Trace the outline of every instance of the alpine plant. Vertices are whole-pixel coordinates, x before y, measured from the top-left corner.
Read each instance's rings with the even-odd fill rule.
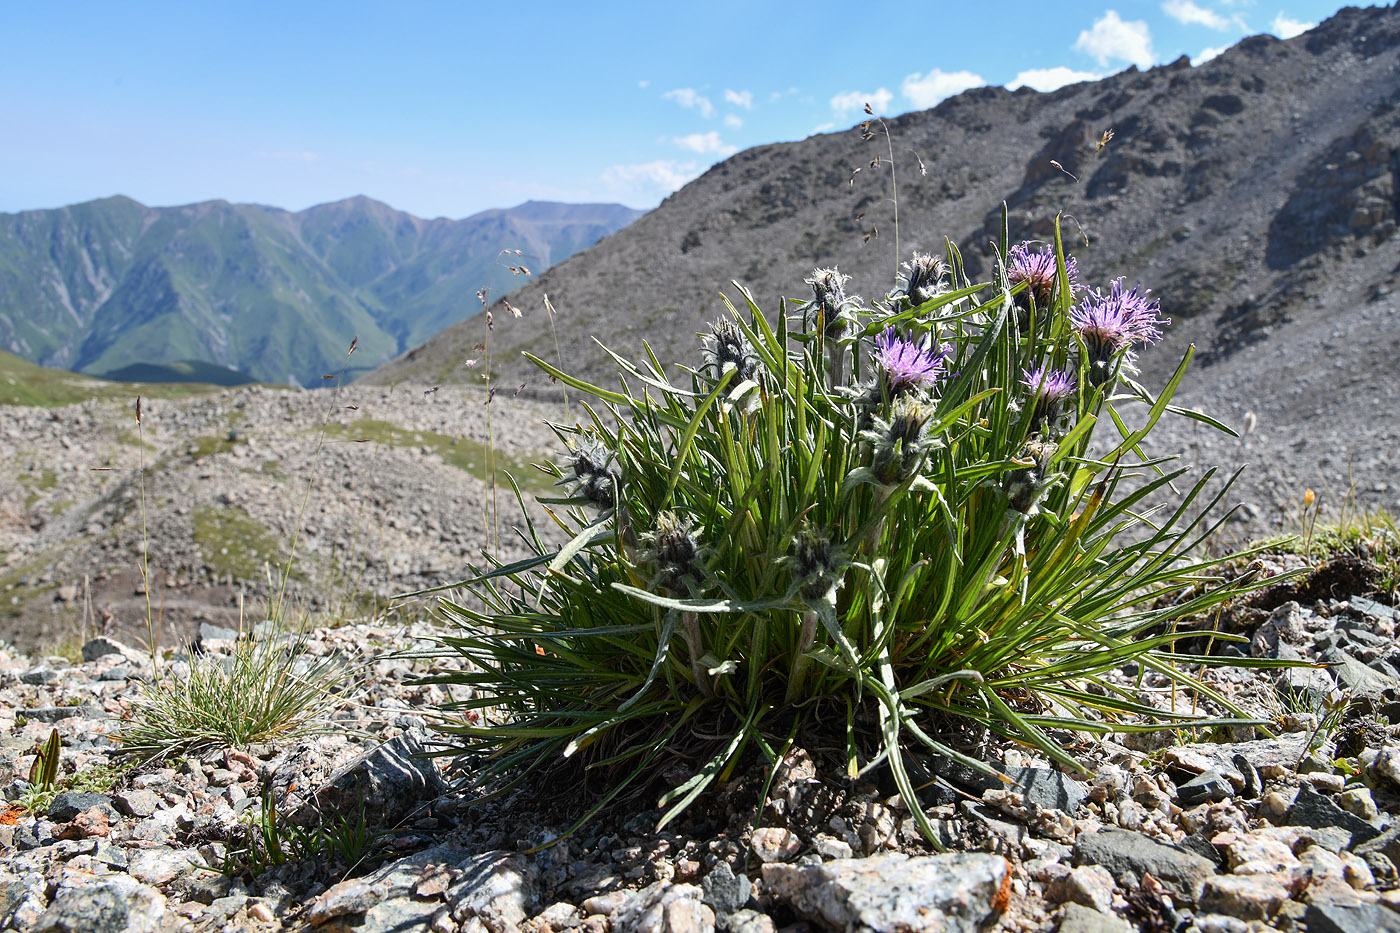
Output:
[[[1207,415],[1171,406],[1191,351],[1158,393],[1129,379],[1133,352],[1160,338],[1165,320],[1145,289],[1081,290],[1057,232],[1051,249],[1002,248],[996,285],[970,283],[952,246],[949,267],[916,254],[878,305],[861,304],[836,268],[814,270],[798,315],[767,317],[743,287],[689,360],[668,371],[653,357],[623,365],[621,389],[596,386],[532,357],[548,374],[591,397],[588,425],[552,425],[567,453],[549,471],[570,495],[541,501],[556,531],[543,535],[525,510],[522,537],[533,553],[513,563],[490,562],[462,585],[474,598],[440,604],[455,632],[442,640],[441,682],[467,687],[446,710],[453,747],[473,761],[471,781],[495,791],[536,780],[573,788],[584,820],[611,803],[649,793],[663,825],[747,760],[775,767],[787,741],[834,749],[846,776],[886,772],[930,841],[936,839],[915,779],[935,754],[994,774],[972,750],[1007,741],[1030,746],[1070,771],[1083,771],[1067,747],[1090,734],[1245,724],[1233,703],[1198,676],[1204,665],[1251,663],[1238,652],[1183,658],[1174,645],[1192,629],[1178,625],[1261,583],[1249,575],[1227,579],[1195,549],[1230,486],[1145,453],[1143,442],[1163,415],[1185,416],[1228,431]],[[1172,702],[1151,703],[1116,672],[1130,663],[1172,686]]]

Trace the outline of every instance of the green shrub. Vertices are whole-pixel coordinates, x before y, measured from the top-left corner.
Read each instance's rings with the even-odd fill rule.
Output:
[[[554,426],[569,454],[550,471],[573,495],[543,501],[573,540],[554,551],[528,526],[535,557],[486,569],[466,584],[484,609],[444,600],[442,610],[458,628],[442,645],[462,665],[436,681],[471,686],[473,698],[450,707],[458,749],[484,756],[479,782],[590,767],[610,781],[590,815],[627,787],[643,787],[680,759],[694,763],[692,776],[660,794],[664,825],[753,747],[774,762],[778,745],[800,727],[820,727],[845,746],[850,776],[885,766],[927,835],[934,837],[908,777],[908,756],[937,753],[989,770],[953,746],[970,729],[1033,746],[1066,768],[1079,769],[1063,746],[1083,734],[1221,723],[1197,712],[1156,710],[1104,676],[1130,661],[1161,674],[1227,718],[1237,710],[1181,667],[1175,624],[1258,584],[1248,577],[1226,582],[1211,575],[1219,561],[1191,556],[1210,530],[1204,517],[1230,486],[1207,498],[1208,471],[1168,508],[1154,507],[1187,472],[1139,446],[1163,414],[1184,415],[1227,431],[1210,417],[1171,406],[1191,353],[1157,396],[1131,379],[1134,348],[1160,337],[1157,304],[1119,280],[1105,293],[1082,290],[1056,232],[1054,249],[1002,248],[992,282],[971,285],[951,243],[945,262],[916,254],[885,298],[869,304],[846,293],[847,278],[832,268],[813,273],[813,299],[769,324],[749,296],[706,336],[700,364],[672,383],[653,353],[640,367],[614,355],[625,379],[621,392],[588,384],[532,357],[549,374],[592,397],[588,426]],[[1192,656],[1191,664],[1245,662]]]

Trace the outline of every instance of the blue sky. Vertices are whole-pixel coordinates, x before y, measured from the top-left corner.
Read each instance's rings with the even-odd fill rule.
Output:
[[[52,207],[119,193],[159,206],[219,198],[298,208],[362,193],[421,216],[461,216],[530,199],[618,201],[644,209],[737,149],[852,127],[868,99],[883,116],[924,108],[971,85],[1025,83],[1045,91],[1066,82],[1190,56],[1198,62],[1246,35],[1267,31],[1286,39],[1336,11],[1340,4],[1315,0],[1113,0],[1109,2],[839,3],[765,4],[751,0],[680,4],[547,2],[528,8],[505,2],[77,3],[0,0],[0,212]]]

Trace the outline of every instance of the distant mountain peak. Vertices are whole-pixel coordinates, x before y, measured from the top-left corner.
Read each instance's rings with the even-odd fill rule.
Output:
[[[508,209],[484,218],[422,220],[362,194],[295,212],[217,199],[170,207],[148,207],[122,194],[56,209],[0,215],[0,346],[31,361],[90,373],[127,372],[131,366],[189,365],[189,360],[247,373],[258,380],[319,385],[324,374],[343,370],[350,341],[357,341],[350,377],[362,372],[471,313],[476,291],[490,282],[496,257],[503,248],[522,249],[538,271],[628,224],[640,213],[617,205]]]

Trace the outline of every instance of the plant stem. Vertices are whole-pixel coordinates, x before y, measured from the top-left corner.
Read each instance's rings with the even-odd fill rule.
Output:
[[[844,367],[844,346],[838,341],[828,339],[827,346],[831,383],[831,387],[838,387],[845,384]]]
[[[138,450],[139,466],[138,477],[140,488],[142,531],[141,569],[146,608],[146,622],[148,633],[148,645],[151,650],[153,678],[159,674],[159,649],[153,623],[150,590],[149,557],[148,552],[149,544],[148,537],[144,463],[144,432],[141,415],[142,409],[142,400],[138,394],[136,405],[136,418],[138,429]]]
[[[895,252],[895,276],[898,277],[900,257],[899,206],[895,165],[893,157],[892,141],[887,124],[881,119],[881,125],[886,135],[891,174],[892,196],[894,208]]]
[[[681,623],[688,647],[690,664],[697,688],[707,698],[715,696],[712,679],[700,660],[703,653],[703,642],[699,629],[697,614],[693,612],[682,612]]]
[[[804,674],[809,662],[808,653],[814,643],[818,613],[812,610],[802,612],[802,626],[785,697],[786,702],[790,704],[795,702],[800,694]]]

